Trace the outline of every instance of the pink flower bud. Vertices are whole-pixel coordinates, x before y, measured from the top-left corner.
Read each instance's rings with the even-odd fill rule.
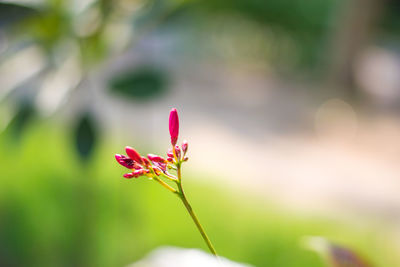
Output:
[[[172,163],[173,162],[173,158],[172,157],[168,157],[167,160],[168,162]]]
[[[177,158],[180,159],[181,155],[181,150],[179,146],[177,144],[175,147],[175,153]]]
[[[156,175],[158,176],[163,172],[157,167],[153,167],[153,169]]]
[[[172,108],[170,112],[169,121],[169,130],[171,138],[171,142],[173,146],[177,143],[179,132],[179,120],[177,110],[174,108]]]
[[[149,160],[147,158],[143,157],[142,156],[143,164],[147,167],[149,167],[151,165]]]
[[[139,170],[136,170],[132,172],[132,174],[134,177],[138,177],[141,176],[147,172],[143,169]]]
[[[134,164],[135,165],[133,160],[132,159],[125,156],[124,155],[116,154],[115,157],[118,163],[123,166],[129,169],[130,169],[134,168]]]
[[[123,177],[129,179],[134,177],[133,173],[127,173],[123,175]]]
[[[138,170],[142,169],[144,168],[140,165],[136,163],[134,163],[133,168],[133,169]]]
[[[167,161],[163,158],[157,155],[151,154],[149,154],[147,155],[148,159],[154,163],[155,162],[162,163],[166,163]]]
[[[158,166],[164,173],[166,170],[167,164],[165,163],[155,163],[157,164],[157,168]]]
[[[168,149],[167,154],[168,157],[173,158],[173,153],[172,149]]]
[[[143,161],[139,153],[134,149],[128,146],[125,149],[126,152],[130,158],[134,161],[135,161],[140,164],[143,164]]]
[[[182,144],[182,150],[185,155],[188,149],[188,144],[187,140],[184,140]]]

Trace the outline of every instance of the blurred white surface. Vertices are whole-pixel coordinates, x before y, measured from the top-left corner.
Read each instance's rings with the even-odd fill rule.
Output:
[[[188,249],[172,247],[161,247],[151,252],[148,256],[141,260],[128,266],[129,267],[197,267],[251,267],[251,265],[233,262],[222,257],[220,257],[217,259],[212,255],[196,249]]]

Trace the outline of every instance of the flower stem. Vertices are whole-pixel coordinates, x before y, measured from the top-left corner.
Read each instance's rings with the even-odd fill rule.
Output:
[[[182,201],[193,220],[196,226],[207,245],[209,249],[214,256],[218,257],[216,251],[207,235],[199,221],[193,210],[186,197],[184,192],[180,180],[178,183],[177,181],[178,189],[178,195]]]
[[[160,179],[156,178],[152,178],[159,183],[164,187],[170,191],[174,193],[177,193],[176,189],[173,188],[169,185]]]

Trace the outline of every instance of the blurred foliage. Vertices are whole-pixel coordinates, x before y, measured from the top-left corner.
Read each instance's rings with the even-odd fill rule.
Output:
[[[389,0],[385,10],[386,14],[383,18],[383,21],[382,21],[380,26],[384,29],[385,34],[390,35],[391,35],[393,39],[396,39],[398,45],[400,41],[399,39],[400,31],[400,1],[398,0]]]
[[[68,135],[69,130],[52,124],[34,123],[24,133],[19,150],[0,135],[0,266],[123,266],[138,259],[155,247],[162,245],[170,245],[184,247],[198,247],[205,250],[202,240],[180,202],[156,183],[143,178],[128,180],[122,178],[121,168],[114,162],[113,153],[121,151],[108,144],[102,145],[87,166],[82,166]],[[220,254],[237,261],[246,262],[259,266],[281,267],[324,266],[316,254],[302,248],[299,243],[303,236],[324,236],[359,251],[378,266],[400,266],[400,259],[394,251],[389,232],[385,228],[361,227],[342,223],[334,220],[315,217],[303,217],[284,211],[253,196],[219,186],[198,182],[197,176],[202,174],[191,174],[185,169],[185,184],[192,203]]]
[[[371,267],[371,266],[366,259],[355,251],[346,247],[334,243],[322,237],[307,237],[303,239],[304,246],[314,251],[319,254],[324,261],[330,266],[335,267]]]
[[[35,110],[32,103],[28,100],[22,100],[17,106],[16,111],[13,118],[12,118],[8,124],[6,129],[5,130],[5,134],[7,135],[15,141],[19,141],[20,136],[21,136],[31,120],[35,117]]]
[[[269,1],[257,0],[239,1],[241,0],[216,0],[207,2],[199,1],[192,1],[200,6],[198,7],[204,8],[209,12],[237,12],[266,25],[276,25],[296,35],[321,35],[326,28],[332,8],[337,1],[333,0],[311,0],[307,1],[289,0],[273,0]]]
[[[75,142],[78,154],[83,160],[89,159],[92,155],[96,144],[98,139],[97,136],[99,132],[98,128],[93,117],[90,113],[84,113],[78,121],[75,131]]]
[[[129,71],[125,71],[119,74],[110,81],[110,87],[112,91],[121,95],[127,97],[134,99],[143,100],[148,100],[156,96],[159,96],[166,92],[167,86],[167,78],[165,73],[160,70],[154,68],[148,67],[142,67]]]
[[[250,0],[246,1],[236,0],[226,0],[204,1],[195,0],[185,1],[169,1],[153,0],[153,5],[149,5],[148,14],[152,14],[160,16],[159,14],[167,14],[164,18],[164,22],[160,27],[173,25],[178,28],[181,25],[190,25],[192,30],[196,29],[196,24],[203,24],[215,20],[217,25],[208,25],[208,30],[211,32],[218,29],[218,17],[228,18],[232,16],[233,20],[229,20],[233,27],[240,26],[242,19],[256,23],[261,28],[260,33],[267,36],[269,32],[274,32],[274,38],[292,39],[292,43],[290,49],[295,49],[296,56],[292,60],[296,62],[297,67],[302,66],[311,66],[319,62],[324,55],[320,53],[326,49],[326,45],[329,40],[328,36],[331,32],[332,21],[336,13],[337,8],[341,1],[333,0],[312,0],[308,1],[288,0],[272,0],[268,1],[260,0]],[[260,37],[255,35],[246,40],[249,47],[254,47],[253,44]],[[271,53],[281,53],[279,50],[284,48],[277,45]],[[269,40],[269,42],[282,42],[282,40]],[[235,34],[243,34],[245,37],[246,32],[239,32]],[[293,51],[283,51],[282,53],[293,53]],[[273,63],[278,65],[279,57]],[[171,8],[171,2],[175,4],[175,8]],[[270,58],[264,58],[264,60],[270,60]],[[209,41],[205,39],[205,44]]]
[[[22,20],[32,16],[38,12],[34,9],[29,7],[8,3],[0,3],[0,26],[4,27],[8,27]]]
[[[254,48],[253,42],[257,43],[260,35],[268,36],[270,32],[274,33],[264,45],[277,42],[270,54],[280,54],[273,63],[279,65],[280,59],[289,53],[296,66],[311,66],[323,60],[335,28],[334,24],[340,16],[341,8],[346,1],[340,0],[310,0],[306,1],[292,0],[246,0],[215,0],[211,1],[189,0],[145,0],[139,1],[109,0],[95,0],[81,10],[77,7],[85,4],[76,5],[64,0],[44,0],[39,8],[32,9],[25,6],[0,5],[0,12],[6,13],[10,10],[13,15],[7,20],[15,20],[20,17],[20,24],[17,31],[21,36],[39,45],[51,54],[61,43],[72,40],[78,44],[80,49],[80,55],[83,66],[90,68],[103,62],[112,55],[112,46],[124,38],[110,38],[107,33],[110,25],[119,22],[129,23],[132,27],[130,34],[132,40],[151,33],[156,29],[179,32],[183,28],[188,28],[194,35],[198,35],[198,25],[208,24],[207,31],[212,32],[218,29],[219,17],[232,17],[229,21],[233,28],[240,28],[242,19],[253,22],[259,30],[252,32],[253,36],[249,36],[244,32],[232,32],[231,35],[242,34],[249,48],[255,49],[259,56],[264,57],[262,49]],[[386,12],[388,13],[381,25],[386,31],[394,34],[398,33],[399,17],[399,0],[390,0],[387,5]],[[206,50],[210,39],[204,38],[203,43],[190,44],[197,50]],[[23,16],[30,10],[31,16]],[[237,41],[232,39],[232,44]]]
[[[49,1],[49,5],[42,9],[36,14],[28,19],[22,22],[20,30],[25,34],[26,34],[33,39],[31,40],[45,49],[50,52],[53,46],[54,46],[64,37],[72,34],[71,29],[69,23],[69,18],[67,13],[60,1]]]

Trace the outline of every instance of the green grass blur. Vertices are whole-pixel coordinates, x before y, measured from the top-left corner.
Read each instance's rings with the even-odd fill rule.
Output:
[[[40,123],[30,124],[18,141],[4,132],[0,138],[0,266],[124,266],[137,260],[156,247],[166,245],[207,249],[183,206],[176,197],[157,184],[144,178],[128,180],[122,178],[123,169],[114,161],[114,154],[122,149],[106,142],[96,148],[93,159],[85,165],[78,160],[71,133],[64,127]],[[284,267],[297,266],[324,266],[319,257],[313,252],[303,249],[300,245],[301,237],[312,235],[324,236],[353,248],[365,255],[377,266],[400,266],[399,258],[394,252],[387,233],[382,229],[362,228],[323,218],[297,215],[261,200],[219,185],[195,182],[195,174],[185,173],[185,186],[188,197],[219,253],[235,261],[251,263],[257,266]]]

